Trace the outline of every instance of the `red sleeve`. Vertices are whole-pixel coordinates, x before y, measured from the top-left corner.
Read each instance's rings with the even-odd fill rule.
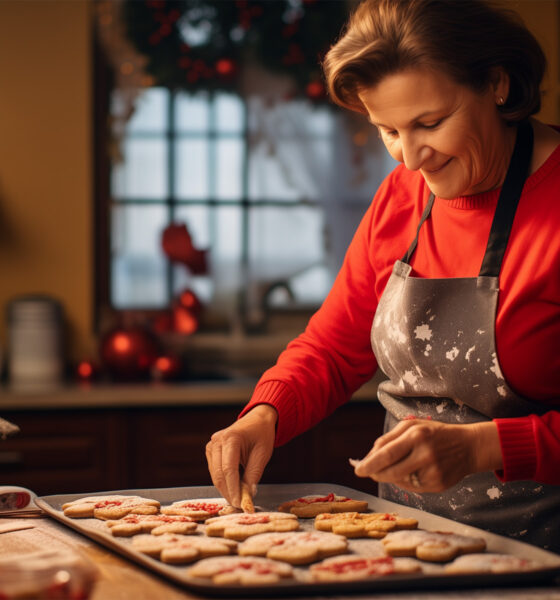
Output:
[[[372,205],[367,211],[352,240],[341,268],[330,292],[320,309],[311,318],[305,332],[291,342],[279,357],[276,365],[265,372],[258,383],[251,400],[242,412],[240,417],[257,404],[266,403],[275,407],[279,415],[277,428],[276,445],[281,445],[308,429],[333,412],[337,407],[346,402],[357,389],[371,378],[378,367],[370,344],[370,329],[377,303],[375,288],[375,276],[369,256],[369,249],[371,237]]]
[[[497,476],[504,482],[518,480],[532,480],[545,484],[560,485],[560,412],[552,411],[540,416],[534,415],[518,418],[495,419],[498,429],[504,464],[502,471],[497,472]]]

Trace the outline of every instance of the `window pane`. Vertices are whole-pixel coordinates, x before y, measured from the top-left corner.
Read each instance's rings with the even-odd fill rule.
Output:
[[[317,265],[289,279],[288,283],[297,303],[308,304],[321,304],[327,295],[333,282],[332,274],[326,265]]]
[[[217,94],[215,101],[216,131],[221,132],[227,132],[238,133],[242,132],[245,124],[245,118],[244,105],[241,99],[237,96],[230,94]]]
[[[177,198],[182,199],[207,199],[210,193],[209,185],[210,179],[208,170],[209,164],[208,139],[181,139],[176,144],[175,185],[175,190]]]
[[[162,206],[115,206],[112,211],[112,258],[111,281],[111,301],[116,308],[137,307],[160,307],[168,305],[167,291],[165,279],[167,262],[160,245],[161,233],[167,222],[167,209]]]
[[[243,196],[243,163],[244,145],[241,138],[237,139],[222,139],[216,141],[216,169],[215,173],[216,197],[223,200],[240,200]]]
[[[326,141],[320,140],[316,141],[287,139],[281,140],[277,138],[272,149],[269,144],[265,142],[251,148],[249,159],[249,199],[254,201],[265,200],[283,200],[287,201],[306,200],[319,200],[323,194],[321,186],[327,179],[330,169],[332,150],[332,145]]]
[[[275,207],[252,208],[250,214],[249,245],[249,259],[250,275],[252,280],[270,281],[279,279],[286,280],[322,262],[324,253],[323,228],[323,218],[321,210],[310,207],[286,207],[279,208]]]
[[[225,206],[214,208],[212,214],[212,243],[210,250],[211,274],[215,285],[213,302],[218,311],[235,313],[237,309],[238,293],[240,286],[243,286],[243,277],[241,261],[243,242],[242,208],[238,206]]]
[[[143,199],[164,199],[167,195],[167,147],[164,139],[148,139],[128,138],[123,145],[123,162],[115,164],[113,168],[111,181],[113,198],[118,199],[136,198]]]
[[[185,223],[190,234],[194,245],[198,249],[204,249],[210,246],[210,209],[207,205],[199,206],[189,206],[181,205],[176,208],[174,220],[180,223]]]
[[[318,136],[331,136],[334,132],[334,118],[332,110],[326,107],[311,107],[308,104],[305,111],[306,113],[305,121],[306,125],[306,132],[311,135]]]
[[[176,97],[175,113],[176,123],[176,129],[180,132],[204,132],[208,130],[209,126],[209,101],[208,94],[201,93],[195,95],[184,93],[179,93]]]
[[[167,129],[168,117],[168,113],[169,91],[164,88],[148,88],[138,97],[134,104],[135,110],[127,125],[126,129],[128,134],[132,134],[140,132],[156,132],[161,133]]]

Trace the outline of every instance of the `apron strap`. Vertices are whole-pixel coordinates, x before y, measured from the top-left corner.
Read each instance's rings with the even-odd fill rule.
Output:
[[[513,152],[503,185],[498,200],[485,253],[480,270],[479,276],[498,277],[512,227],[517,207],[529,170],[533,149],[533,129],[528,120],[519,123]],[[431,212],[435,198],[432,192],[418,225],[415,237],[403,258],[401,262],[408,264],[417,246],[420,228],[429,216]]]
[[[533,148],[533,129],[528,121],[519,122],[515,146],[497,204],[485,253],[480,270],[479,276],[498,277],[512,227],[517,207],[529,170]]]
[[[420,229],[422,225],[430,215],[435,199],[435,195],[431,193],[418,225],[415,237],[403,258],[401,262],[408,264],[417,246]]]

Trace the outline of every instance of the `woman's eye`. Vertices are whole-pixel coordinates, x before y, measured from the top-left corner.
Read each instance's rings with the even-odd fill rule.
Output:
[[[394,138],[398,137],[398,132],[394,130],[385,130],[382,132],[384,137],[393,139]]]
[[[441,119],[433,123],[424,124],[420,124],[421,127],[425,129],[434,129],[436,128],[442,123],[443,119]]]

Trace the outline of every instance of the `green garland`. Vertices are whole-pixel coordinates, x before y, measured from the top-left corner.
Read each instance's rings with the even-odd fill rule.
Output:
[[[322,57],[339,35],[348,15],[348,3],[342,0],[126,0],[123,14],[127,35],[135,48],[149,59],[145,71],[154,78],[156,84],[174,89],[197,90],[234,90],[238,87],[240,70],[247,59],[255,60],[271,72],[290,74],[296,85],[296,94],[319,101],[324,97],[320,64]]]

